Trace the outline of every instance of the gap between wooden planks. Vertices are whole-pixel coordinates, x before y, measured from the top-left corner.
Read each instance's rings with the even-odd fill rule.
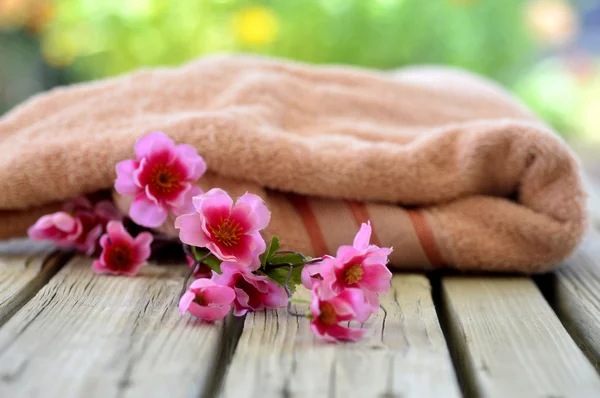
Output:
[[[524,277],[447,277],[442,280],[445,326],[466,396],[505,397],[590,397],[600,396],[600,378],[593,367],[569,335],[532,280]]]
[[[222,367],[222,341],[227,338],[222,323],[211,325],[189,319],[183,320],[177,310],[177,300],[186,266],[147,266],[139,277],[96,276],[90,268],[91,260],[76,257],[54,276],[47,285],[0,329],[0,397],[29,397],[33,396],[54,397],[199,397],[211,388],[212,381]]]
[[[600,370],[600,235],[598,231],[591,230],[588,236],[584,242],[571,258],[564,262],[559,269],[555,272],[554,277],[550,282],[551,286],[549,294],[557,313],[569,331],[598,370]]]
[[[24,240],[15,240],[0,243],[0,327],[20,308],[28,301],[57,273],[60,268],[68,259],[69,254],[54,252],[52,246]]]
[[[590,211],[590,227],[585,240],[572,256],[564,262],[554,274],[553,278],[546,280],[544,286],[554,308],[568,330],[594,365],[600,372],[600,190],[584,175],[584,181],[589,194],[588,207]]]
[[[431,289],[427,278],[419,275],[395,275],[390,293],[382,299],[381,310],[364,325],[368,330],[363,340],[357,343],[337,344],[326,343],[316,339],[309,330],[308,321],[288,315],[285,309],[249,313],[246,318],[245,326],[227,374],[222,392],[224,397],[254,397],[259,398],[282,397],[341,397],[345,398],[392,397],[459,397],[460,393],[448,350],[441,330],[431,296]],[[306,306],[298,306],[297,310],[306,310]]]

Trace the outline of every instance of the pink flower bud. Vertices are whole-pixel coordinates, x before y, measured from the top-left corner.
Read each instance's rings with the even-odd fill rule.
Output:
[[[179,309],[182,315],[188,312],[195,317],[209,321],[213,321],[221,319],[225,317],[231,308],[231,304],[235,298],[235,294],[232,288],[222,285],[218,285],[212,280],[204,278],[198,279],[192,283],[189,289],[181,298],[179,304]]]

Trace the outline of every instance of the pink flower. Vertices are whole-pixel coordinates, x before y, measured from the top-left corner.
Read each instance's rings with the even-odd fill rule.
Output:
[[[379,307],[379,301],[378,294],[385,294],[389,290],[392,274],[387,267],[388,257],[392,250],[391,248],[381,248],[375,245],[369,245],[371,230],[370,223],[363,223],[354,240],[353,246],[342,246],[338,249],[336,257],[326,256],[322,262],[318,263],[320,268],[311,268],[303,271],[303,283],[309,287],[314,283],[315,279],[322,278],[323,292],[324,297],[330,297],[340,293],[347,288],[358,288],[364,291],[365,298],[375,313]]]
[[[147,232],[142,232],[134,238],[126,231],[122,223],[118,221],[110,221],[107,226],[107,233],[100,238],[100,244],[103,249],[99,259],[93,262],[92,267],[95,272],[100,273],[107,273],[115,275],[135,275],[150,255],[150,245],[153,239],[151,234]]]
[[[359,329],[351,328],[340,325],[340,322],[347,322],[353,320],[364,322],[369,318],[371,312],[369,306],[366,302],[363,293],[360,289],[352,288],[345,289],[339,294],[327,299],[321,297],[321,287],[317,282],[312,289],[312,302],[310,307],[312,318],[310,325],[312,332],[328,341],[335,341],[339,340],[352,341],[356,341],[362,337],[365,332],[365,329]]]
[[[301,279],[302,283],[307,289],[311,289],[315,283],[320,283],[323,279],[322,273],[323,271],[323,263],[328,264],[330,263],[324,261],[333,258],[327,255],[322,257],[324,260],[319,262],[305,265],[302,270],[301,275]]]
[[[111,201],[106,200],[100,201],[93,205],[84,195],[66,204],[65,209],[74,215],[82,223],[82,232],[77,242],[76,247],[79,251],[88,255],[92,255],[99,246],[99,239],[105,229],[108,222],[114,220],[122,221],[122,216],[118,210]]]
[[[198,279],[191,284],[189,289],[181,298],[179,304],[179,309],[182,315],[188,312],[195,317],[209,321],[213,321],[221,319],[225,317],[231,308],[231,304],[235,298],[234,290],[230,287],[216,284],[213,280],[207,279]]]
[[[28,236],[32,239],[42,241],[50,241],[62,248],[72,248],[76,246],[78,240],[82,233],[82,225],[80,220],[64,212],[58,212],[49,215],[45,215],[38,219],[36,223],[28,229]]]
[[[267,308],[278,308],[287,305],[287,295],[284,288],[276,282],[266,276],[253,274],[249,269],[236,264],[225,262],[221,264],[222,275],[214,274],[212,279],[218,284],[228,286],[232,288],[235,292],[236,297],[233,303],[235,316],[243,316],[248,310],[257,311]]]
[[[203,278],[209,278],[212,276],[212,272],[211,268],[207,265],[203,263],[202,263],[197,266],[193,273],[194,278],[198,279]],[[186,261],[188,262],[189,268],[195,267],[194,266],[195,262],[193,258],[188,255],[186,255]]]
[[[223,261],[234,262],[246,267],[257,269],[260,265],[257,257],[266,250],[266,244],[259,232],[267,226],[270,220],[270,213],[263,201],[259,196],[247,193],[240,197],[235,204],[229,195],[225,191],[215,188],[205,194],[192,198],[197,213],[182,215],[175,220],[175,228],[180,230],[179,236],[182,242],[194,246],[207,248],[218,258]]]
[[[179,215],[193,211],[191,197],[202,193],[201,189],[193,184],[206,172],[206,165],[203,159],[192,146],[184,144],[177,145],[165,134],[161,132],[155,132],[142,137],[137,141],[135,146],[136,160],[130,159],[119,162],[116,166],[117,178],[115,184],[115,188],[120,194],[135,197],[130,209],[130,216],[135,223],[147,227],[157,227],[162,225],[167,218],[169,210]]]
[[[74,248],[87,255],[92,255],[98,247],[98,240],[109,220],[121,220],[121,215],[112,202],[106,200],[98,202],[94,205],[86,198],[82,196],[66,204],[63,211],[41,217],[28,231],[28,235],[35,240],[53,241],[57,246],[64,248]]]

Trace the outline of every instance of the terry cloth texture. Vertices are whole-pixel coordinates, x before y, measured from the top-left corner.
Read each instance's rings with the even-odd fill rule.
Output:
[[[132,157],[135,139],[151,131],[164,131],[178,142],[194,145],[207,162],[210,173],[199,182],[206,189],[217,185],[239,195],[247,190],[263,196],[274,215],[265,235],[279,234],[284,248],[300,250],[311,256],[333,253],[340,244],[350,244],[361,222],[371,220],[374,228],[372,243],[393,247],[392,266],[405,269],[425,269],[444,267],[466,270],[536,272],[548,269],[569,255],[579,242],[586,227],[585,196],[580,179],[579,165],[565,144],[543,123],[497,85],[465,72],[442,68],[411,68],[388,73],[345,67],[317,67],[292,62],[245,56],[215,56],[201,59],[178,68],[142,70],[120,77],[56,89],[29,100],[0,119],[0,239],[22,235],[38,216],[56,208],[58,202],[113,186],[116,162]],[[126,199],[116,198],[126,208]]]

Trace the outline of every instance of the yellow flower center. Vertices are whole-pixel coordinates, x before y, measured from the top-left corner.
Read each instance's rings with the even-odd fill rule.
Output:
[[[225,219],[221,218],[219,223],[217,227],[209,226],[210,231],[215,239],[225,247],[231,247],[235,245],[239,242],[241,235],[241,226],[235,221],[229,219]]]
[[[344,272],[343,277],[344,282],[348,285],[350,285],[354,284],[358,282],[363,278],[364,272],[362,265],[358,264],[354,264],[346,269]]]
[[[338,323],[337,316],[334,309],[333,305],[328,302],[324,302],[320,304],[320,313],[319,318],[321,322],[327,325],[333,325]]]
[[[174,172],[165,165],[164,164],[156,165],[152,171],[151,180],[154,189],[162,193],[169,193],[173,191],[178,188],[180,180],[180,175]]]

